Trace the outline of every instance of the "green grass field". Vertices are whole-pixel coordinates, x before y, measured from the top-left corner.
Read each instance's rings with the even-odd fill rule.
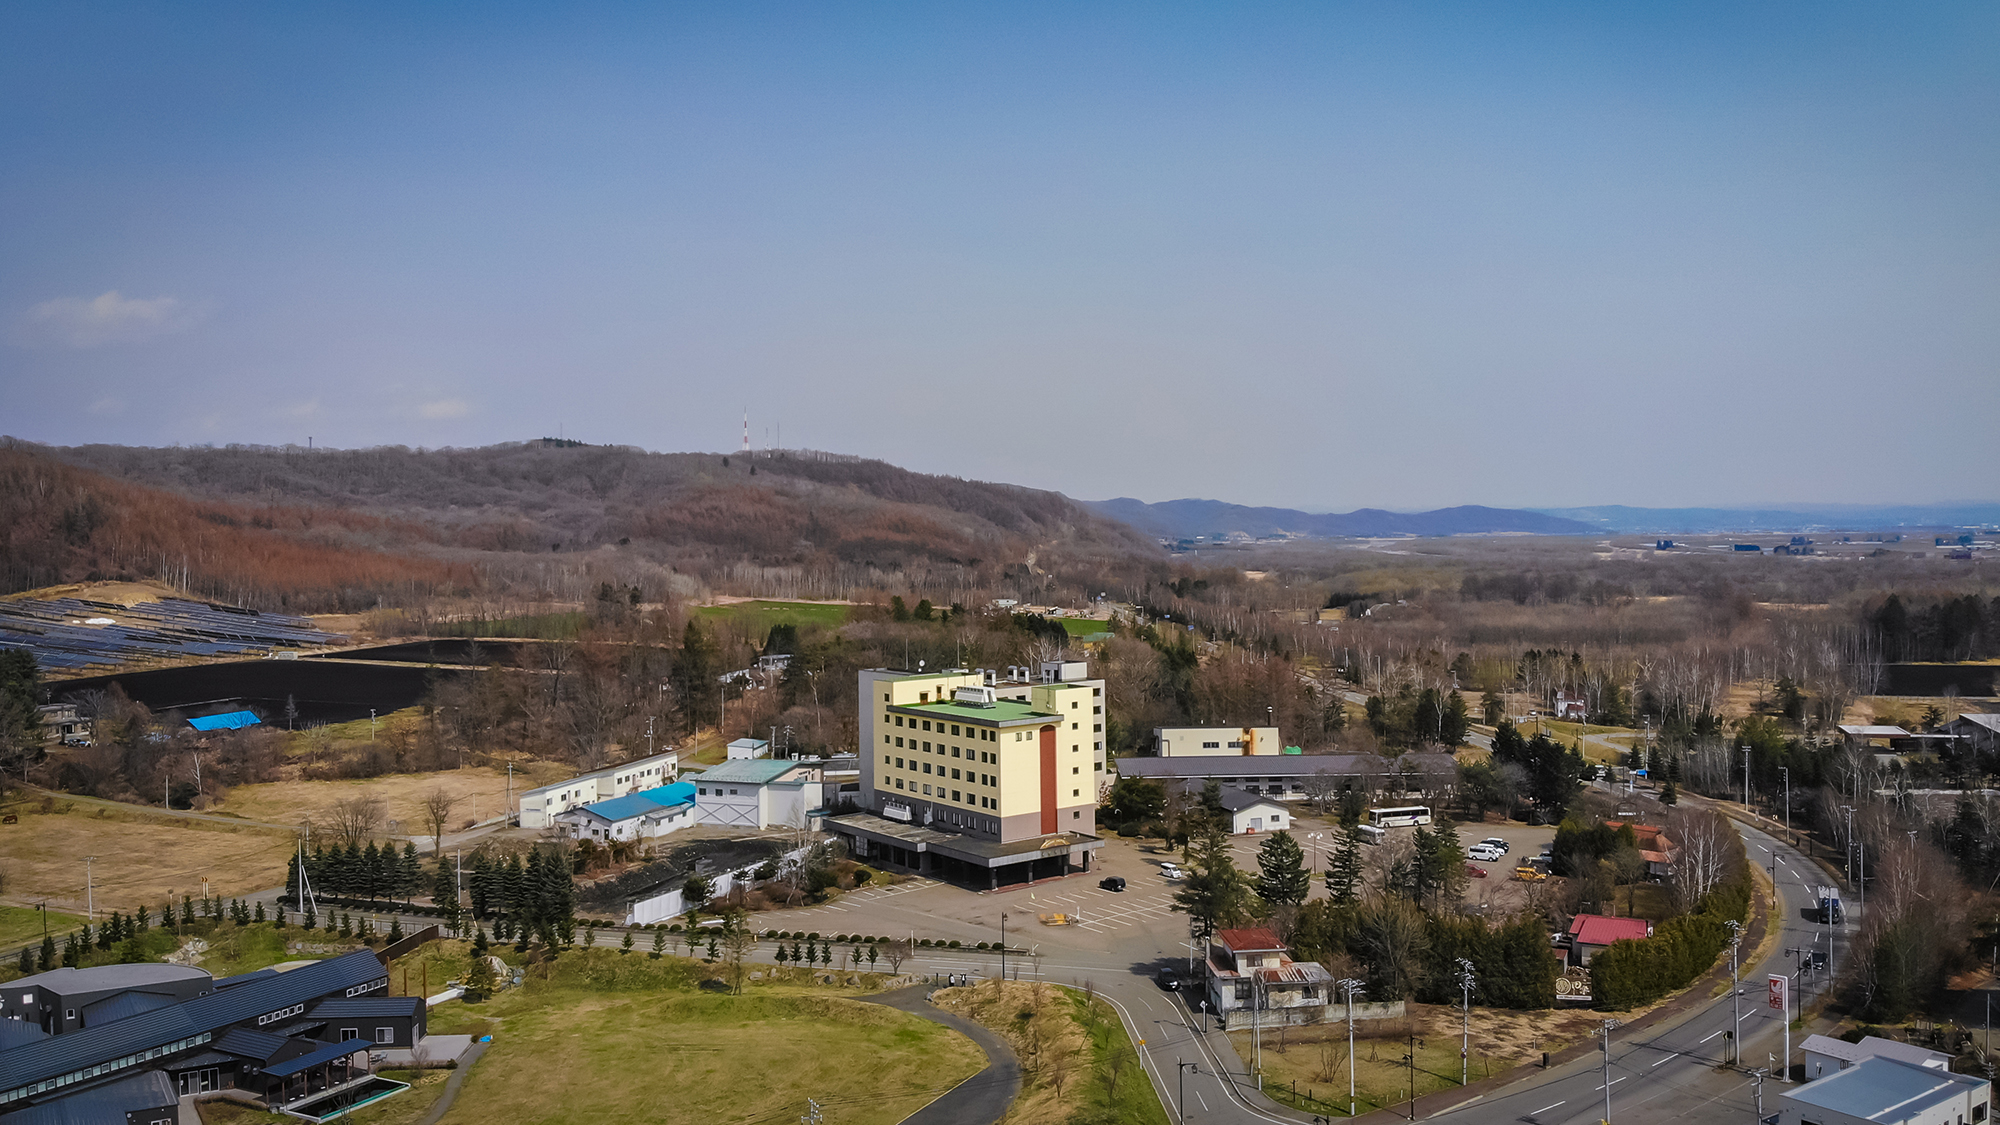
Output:
[[[984,1056],[970,1040],[936,1024],[806,983],[748,982],[743,996],[697,991],[691,986],[711,972],[701,962],[595,950],[566,953],[553,967],[532,966],[528,983],[477,1005],[443,1004],[430,1016],[433,1033],[491,1034],[495,1040],[443,1120],[445,1125],[489,1122],[562,1123],[596,1120],[705,1123],[730,1120],[779,1120],[805,1113],[807,1097],[818,1099],[831,1121],[892,1125],[984,1067]]]
[[[1105,620],[1070,618],[1059,618],[1058,620],[1072,637],[1082,637],[1111,631],[1111,623]]]
[[[761,600],[701,607],[696,610],[698,616],[715,621],[725,620],[740,624],[752,633],[767,633],[772,625],[783,624],[837,627],[847,622],[854,606],[797,602]]]
[[[485,638],[511,638],[549,640],[575,639],[588,620],[582,612],[565,612],[498,619],[478,619],[446,622],[435,625],[434,630],[438,636]]]
[[[39,941],[44,931],[44,913],[38,908],[0,906],[0,948],[10,948]],[[80,916],[51,911],[46,915],[46,932],[56,936],[59,942],[62,935],[81,925],[85,919]]]

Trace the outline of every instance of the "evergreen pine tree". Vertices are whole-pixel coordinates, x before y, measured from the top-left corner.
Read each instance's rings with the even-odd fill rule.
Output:
[[[402,941],[405,936],[401,926],[399,917],[392,917],[391,925],[385,940],[392,944]]]
[[[490,948],[489,939],[484,925],[476,927],[476,935],[473,945],[473,951],[475,955],[483,957],[487,954]]]
[[[1325,880],[1331,900],[1338,905],[1345,906],[1355,903],[1362,870],[1359,833],[1353,826],[1340,831],[1338,842],[1329,854]]]
[[[382,851],[371,841],[361,854],[362,889],[368,899],[372,902],[380,897],[386,885],[386,871]]]
[[[267,921],[267,917],[264,905],[260,899],[255,905],[253,920],[254,923],[261,924]]]
[[[196,919],[195,909],[191,896],[184,896],[181,911],[181,925],[186,926],[192,926]]]
[[[789,959],[789,955],[785,946],[781,942],[774,953],[774,960],[781,968]]]
[[[656,960],[662,958],[666,943],[666,933],[664,929],[656,929],[652,948],[648,957]]]
[[[19,973],[23,976],[34,974],[36,970],[36,960],[34,948],[25,945],[20,952],[18,964]]]
[[[136,932],[143,933],[149,929],[150,923],[147,910],[142,904],[138,909],[136,915]]]
[[[420,858],[413,842],[406,842],[402,857],[394,896],[405,900],[414,897],[422,883],[422,871]]]
[[[317,926],[317,917],[309,903],[302,922],[303,928],[309,931]]]
[[[1197,940],[1206,941],[1219,929],[1236,925],[1248,914],[1253,893],[1242,873],[1235,865],[1228,846],[1228,839],[1221,826],[1210,822],[1195,840],[1188,875],[1173,898],[1173,910],[1189,914]]]
[[[620,951],[621,955],[628,954],[632,951],[634,944],[633,936],[631,931],[627,929],[624,934],[620,947]]]
[[[107,919],[107,922],[100,926],[96,936],[96,944],[99,950],[108,951],[111,947],[114,933],[114,929],[111,921]]]
[[[57,949],[52,936],[45,935],[39,952],[38,963],[38,971],[50,971],[57,965]]]
[[[1259,871],[1255,881],[1256,894],[1265,902],[1275,906],[1283,905],[1296,906],[1304,901],[1310,889],[1310,874],[1305,868],[1303,850],[1288,831],[1280,831],[1267,837],[1260,849],[1257,859]]]

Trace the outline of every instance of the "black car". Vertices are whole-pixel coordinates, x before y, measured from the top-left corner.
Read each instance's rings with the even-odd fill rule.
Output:
[[[1126,888],[1126,878],[1117,876],[1108,876],[1100,881],[1100,888],[1116,892],[1123,892]]]
[[[1178,992],[1181,987],[1181,979],[1173,970],[1167,969],[1157,973],[1156,980],[1159,986],[1164,990]]]

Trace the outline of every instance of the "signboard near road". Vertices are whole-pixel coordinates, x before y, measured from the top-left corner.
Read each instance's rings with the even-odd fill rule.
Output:
[[[1788,981],[1785,976],[1773,974],[1768,977],[1768,996],[1767,1007],[1782,1013],[1788,1012],[1787,999],[1787,991]]]

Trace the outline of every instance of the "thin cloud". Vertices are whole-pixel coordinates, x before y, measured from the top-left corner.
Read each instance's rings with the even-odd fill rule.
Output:
[[[431,420],[460,418],[470,412],[471,406],[465,399],[451,398],[422,404],[418,410],[420,417]]]
[[[61,297],[36,304],[27,311],[15,334],[17,341],[31,345],[89,348],[136,341],[184,330],[198,319],[195,308],[174,297],[128,298],[113,289],[93,298]]]
[[[291,418],[308,418],[318,415],[322,408],[321,400],[317,397],[284,408],[283,413]]]

